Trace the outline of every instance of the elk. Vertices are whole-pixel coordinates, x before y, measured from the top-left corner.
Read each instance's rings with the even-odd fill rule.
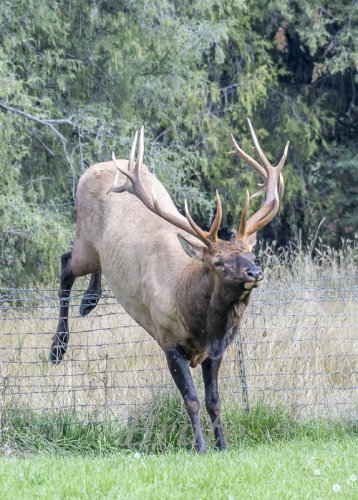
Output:
[[[53,363],[59,363],[65,354],[69,338],[68,321],[70,291],[77,277],[91,274],[90,283],[81,301],[80,314],[84,317],[96,306],[101,295],[101,273],[103,273],[110,288],[129,315],[155,339],[164,352],[171,375],[181,394],[193,428],[197,450],[202,453],[207,450],[200,423],[200,404],[189,367],[201,366],[205,389],[205,404],[213,426],[216,446],[222,451],[226,447],[221,421],[221,404],[218,392],[218,373],[224,352],[234,339],[252,291],[263,280],[263,273],[255,263],[252,251],[256,238],[256,233],[272,220],[277,213],[284,188],[282,171],[288,152],[288,142],[278,166],[274,167],[263,153],[249,119],[248,121],[253,143],[261,163],[245,153],[231,135],[234,148],[233,153],[250,165],[261,177],[260,193],[264,194],[263,205],[248,219],[250,197],[247,191],[237,235],[229,241],[219,239],[218,232],[222,217],[222,208],[219,195],[216,191],[216,214],[209,230],[205,231],[194,222],[185,200],[185,218],[177,209],[169,194],[153,173],[143,164],[144,144],[143,126],[140,132],[138,151],[136,159],[137,131],[134,138],[128,160],[117,160],[113,153],[113,161],[96,164],[87,169],[79,180],[76,199],[77,215],[76,234],[72,251],[61,256],[60,301],[59,320],[50,351],[50,358]]]

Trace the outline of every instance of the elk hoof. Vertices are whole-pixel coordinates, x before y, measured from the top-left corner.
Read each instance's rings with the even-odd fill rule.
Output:
[[[67,342],[63,341],[62,341],[57,337],[55,337],[51,346],[50,351],[50,359],[51,363],[55,364],[59,364],[62,360],[65,353],[67,349]]]
[[[92,310],[97,306],[98,302],[101,297],[101,294],[92,292],[93,293],[87,292],[86,291],[81,301],[80,308],[80,316],[84,317],[85,316],[89,314],[91,310]]]

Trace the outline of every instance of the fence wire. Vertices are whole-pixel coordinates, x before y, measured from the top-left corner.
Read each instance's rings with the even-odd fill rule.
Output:
[[[159,395],[162,390],[176,391],[168,371],[164,355],[154,340],[140,328],[108,291],[104,292],[97,308],[86,318],[79,317],[79,306],[83,293],[82,289],[72,292],[70,315],[70,338],[68,351],[62,363],[54,366],[49,361],[49,347],[57,324],[59,305],[57,290],[25,289],[0,289],[0,391],[1,405],[25,405],[37,411],[73,409],[86,414],[96,414],[98,418],[124,418]],[[227,351],[220,373],[220,385],[223,404],[236,400],[246,407],[259,401],[285,405],[303,417],[327,416],[357,419],[358,409],[358,275],[349,279],[290,283],[279,282],[254,291],[241,326],[238,340]],[[193,372],[201,393],[200,369]]]

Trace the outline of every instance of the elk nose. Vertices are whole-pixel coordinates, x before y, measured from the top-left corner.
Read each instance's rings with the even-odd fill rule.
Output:
[[[260,268],[256,266],[255,267],[245,268],[245,273],[248,278],[253,281],[257,281],[262,279],[263,278],[263,274]]]

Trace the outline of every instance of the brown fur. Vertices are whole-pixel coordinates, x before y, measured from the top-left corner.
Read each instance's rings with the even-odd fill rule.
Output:
[[[226,282],[213,267],[213,261],[219,259],[225,261],[229,267],[236,268],[238,256],[246,256],[251,261],[250,249],[245,242],[237,240],[228,242],[220,240],[214,244],[212,253],[200,242],[152,213],[133,195],[128,193],[106,193],[113,183],[115,168],[112,161],[91,166],[80,179],[77,194],[77,227],[70,267],[76,277],[102,270],[114,294],[131,316],[154,337],[164,350],[179,345],[183,348],[192,366],[199,364],[209,355],[216,356],[223,352],[231,340],[228,330],[234,331],[240,320],[251,293],[243,288],[244,277],[237,273],[237,282]],[[143,164],[141,180],[149,193],[154,185],[160,206],[180,216],[169,195],[153,174]],[[203,254],[200,262],[191,258],[184,252],[176,233],[180,233]],[[126,160],[120,160],[122,167],[126,167]]]

